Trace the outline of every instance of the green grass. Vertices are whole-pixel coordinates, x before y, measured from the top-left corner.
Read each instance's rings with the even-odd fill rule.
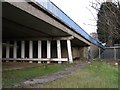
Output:
[[[13,86],[18,83],[22,82],[26,80],[34,78],[38,76],[41,76],[50,74],[64,69],[65,68],[70,66],[74,64],[49,64],[51,65],[36,66],[22,69],[12,70],[4,70],[2,73],[2,84],[3,88],[9,88]]]
[[[71,74],[66,77],[63,78],[49,83],[43,86],[43,88],[118,88],[118,66],[115,66],[114,63],[102,62],[94,61],[96,62],[94,62],[86,67],[84,68],[82,68]]]

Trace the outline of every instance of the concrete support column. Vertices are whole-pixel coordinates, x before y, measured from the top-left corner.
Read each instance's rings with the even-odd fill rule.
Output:
[[[33,41],[29,41],[29,58],[33,58]]]
[[[57,40],[57,53],[58,59],[61,59],[61,47],[60,40]],[[63,63],[60,61],[58,61],[58,63]]]
[[[42,59],[41,58],[41,42],[42,41],[38,40],[38,58]],[[41,61],[38,61],[38,63],[41,63]]]
[[[101,49],[99,47],[99,60],[101,57]]]
[[[29,43],[29,58],[33,58],[33,41],[30,40]],[[32,61],[29,61],[29,63],[32,63]]]
[[[41,42],[42,41],[38,40],[38,58],[41,58]]]
[[[25,58],[25,41],[21,41],[21,58]]]
[[[13,54],[13,58],[17,58],[17,41],[14,41]]]
[[[71,41],[69,40],[67,40],[67,44],[68,54],[69,63],[73,63],[72,53],[71,46]]]
[[[51,47],[50,49],[51,44],[50,40],[47,40],[47,58],[50,59],[51,57],[51,49],[50,51]],[[47,63],[50,63],[50,61],[47,61]]]
[[[114,48],[114,58],[116,61],[116,48]]]
[[[8,40],[6,43],[6,58],[9,58],[10,54],[10,42]]]

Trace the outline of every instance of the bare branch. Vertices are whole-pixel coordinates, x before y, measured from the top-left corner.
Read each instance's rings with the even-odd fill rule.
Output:
[[[102,31],[103,31],[109,35],[109,37],[106,37],[106,35],[105,35],[106,38],[105,39],[106,39],[105,41],[107,42],[114,42],[114,41],[109,41],[114,39],[120,39],[120,21],[119,20],[120,17],[118,16],[118,13],[120,13],[120,9],[119,8],[120,8],[120,1],[119,0],[117,0],[117,2],[115,0],[114,3],[113,2],[110,2],[109,3],[104,1],[103,2],[99,0],[95,0],[96,2],[90,2],[91,3],[91,7],[98,12],[100,11],[100,6],[101,6],[101,4],[104,4],[105,3],[106,6],[105,5],[106,9],[102,9],[102,13],[100,12],[100,13],[98,13],[98,16],[100,16],[98,18],[101,17],[102,18],[101,21],[100,20],[98,21],[99,23],[100,24],[103,25],[103,27],[106,27],[102,29],[101,27]],[[97,21],[97,19],[94,17],[94,15],[90,9],[87,8],[90,12],[92,15],[94,17],[95,21]],[[108,41],[107,40],[106,38],[108,38]],[[105,28],[108,30],[105,30]],[[107,11],[106,10],[107,9]]]

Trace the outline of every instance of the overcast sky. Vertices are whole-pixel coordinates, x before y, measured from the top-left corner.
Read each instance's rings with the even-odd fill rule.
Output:
[[[97,18],[97,13],[90,5],[92,4],[89,2],[95,2],[95,0],[49,0],[51,1],[55,4],[63,11],[72,19],[82,28],[89,34],[92,32],[96,32],[96,20],[94,18],[95,17],[96,18]],[[94,15],[94,17],[93,17],[92,12]]]
[[[55,4],[63,11],[72,19],[82,28],[89,34],[93,32],[96,32],[97,27],[96,26],[97,22],[96,24],[97,14],[98,12],[91,7],[92,3],[91,5],[91,2],[96,3],[96,1],[102,2],[105,1],[103,2],[107,1],[111,2],[111,1],[115,2],[116,1],[120,1],[120,0],[49,0],[51,1]]]

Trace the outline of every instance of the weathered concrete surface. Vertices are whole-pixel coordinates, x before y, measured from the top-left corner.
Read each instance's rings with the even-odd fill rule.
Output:
[[[99,47],[95,46],[96,45],[91,44],[90,49],[91,58],[97,58],[99,53]]]
[[[73,44],[74,43],[79,45],[79,43],[84,46],[85,45],[90,45],[89,41],[88,41],[85,39],[79,34],[75,31],[62,24],[58,21],[41,10],[33,6],[27,2],[18,2],[20,3],[14,2],[8,2],[9,6],[7,9],[6,6],[3,10],[3,17],[18,23],[31,28],[36,29],[39,31],[42,31],[43,33],[39,35],[45,36],[48,35],[49,37],[52,36],[67,36],[71,35],[75,37],[76,40],[73,40]],[[14,12],[11,12],[10,8],[12,4],[12,8]],[[6,13],[10,13],[9,15]],[[37,33],[35,33],[36,35],[37,37]],[[24,10],[24,14],[23,12]],[[21,16],[22,14],[22,18]],[[23,21],[24,19],[24,23]],[[46,27],[47,25],[47,29]],[[25,17],[27,18],[24,18]],[[44,33],[46,34],[43,34]]]
[[[43,10],[39,7],[35,6],[31,3],[31,4],[25,1],[27,0],[21,0],[21,2],[9,2],[6,0],[8,2],[3,4],[3,17],[3,42],[6,40],[13,40],[11,39],[18,40],[26,40],[26,39],[30,40],[35,39],[33,40],[38,40],[41,38],[56,38],[61,37],[72,36],[75,38],[71,40],[72,48],[72,52],[73,58],[87,58],[88,56],[88,47],[89,45],[93,45],[92,50],[92,57],[94,57],[97,55],[97,47],[94,45],[90,43],[91,42],[87,40],[74,30],[68,27],[62,23],[54,17],[51,15],[50,15]],[[61,45],[63,46],[61,47],[62,55],[60,55],[64,58],[68,57],[67,47],[64,41]],[[56,50],[53,45],[52,49],[52,53],[51,57],[57,57]],[[43,50],[44,48],[43,52],[42,57],[47,57],[46,54],[46,45],[44,45]],[[37,52],[36,55],[34,56],[37,56]],[[11,1],[13,0],[9,0]],[[95,56],[93,56],[94,54]],[[56,49],[56,46],[55,47]],[[96,48],[93,48],[94,47]]]

